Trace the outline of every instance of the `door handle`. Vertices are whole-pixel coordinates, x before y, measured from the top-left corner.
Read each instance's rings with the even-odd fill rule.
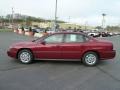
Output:
[[[56,45],[56,47],[61,47],[58,45]]]
[[[58,45],[54,45],[56,46],[50,46],[53,47],[61,47]]]

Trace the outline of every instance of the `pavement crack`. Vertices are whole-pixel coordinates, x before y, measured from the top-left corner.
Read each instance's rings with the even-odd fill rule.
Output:
[[[22,68],[20,67],[9,67],[11,68],[4,69],[0,69],[0,72],[13,70],[20,69]],[[21,67],[24,68],[26,67]]]
[[[97,66],[96,68],[105,74],[113,79],[118,82],[120,82],[120,79],[119,79],[115,77],[111,74],[107,72],[101,68]]]

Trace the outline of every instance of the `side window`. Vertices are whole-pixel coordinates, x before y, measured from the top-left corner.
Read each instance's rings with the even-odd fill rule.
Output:
[[[73,42],[84,42],[84,40],[83,35],[77,34],[66,34],[65,41],[66,42],[70,43]]]
[[[63,40],[63,35],[61,34],[55,34],[57,35],[52,35],[48,37],[45,39],[44,39],[46,43],[61,43]]]

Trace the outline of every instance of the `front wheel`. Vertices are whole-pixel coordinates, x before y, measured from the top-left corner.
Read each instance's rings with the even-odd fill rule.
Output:
[[[33,60],[33,55],[31,51],[29,50],[23,49],[25,50],[21,50],[18,54],[18,60],[19,60],[24,64],[28,64],[32,62]]]
[[[98,55],[94,52],[89,52],[85,53],[82,59],[82,61],[85,65],[90,66],[95,66],[98,62]]]

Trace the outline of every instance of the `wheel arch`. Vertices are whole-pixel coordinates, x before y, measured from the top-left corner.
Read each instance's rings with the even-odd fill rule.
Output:
[[[30,48],[20,48],[17,52],[16,57],[18,60],[18,55],[21,50],[29,50],[32,54],[34,59],[34,55],[33,52]]]
[[[85,53],[92,52],[97,53],[95,54],[99,57],[97,58],[100,59],[100,55],[98,51],[94,50],[89,50],[85,51],[82,55],[82,56],[81,60],[85,54]]]

